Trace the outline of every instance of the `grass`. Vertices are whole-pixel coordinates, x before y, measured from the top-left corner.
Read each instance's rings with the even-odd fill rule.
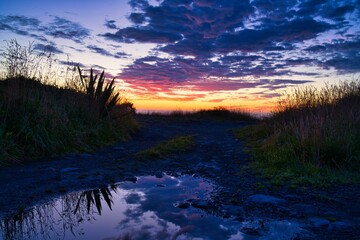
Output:
[[[166,157],[172,154],[185,151],[190,150],[194,144],[194,136],[192,135],[188,135],[186,136],[178,136],[160,143],[157,145],[148,149],[146,149],[137,153],[135,157],[138,159],[161,159]]]
[[[338,183],[359,181],[360,158],[360,81],[351,81],[349,82],[342,82],[337,85],[328,85],[320,90],[313,87],[298,88],[288,95],[280,102],[277,110],[267,119],[255,125],[234,132],[238,138],[246,140],[255,160],[253,165],[276,184],[288,183],[297,185],[304,184],[323,186]]]
[[[136,112],[131,103],[119,101],[119,96],[115,89],[112,85],[113,81],[106,83],[102,73],[98,79],[90,70],[91,77],[87,78],[80,74],[82,90],[65,86],[59,86],[54,83],[48,84],[50,78],[46,77],[46,82],[29,74],[26,68],[32,60],[28,55],[20,54],[15,55],[16,51],[22,51],[21,48],[15,48],[14,56],[28,57],[25,65],[9,58],[2,61],[3,67],[8,71],[0,81],[0,166],[41,158],[57,156],[70,152],[87,152],[129,137],[130,133],[138,127],[132,116]],[[74,87],[81,83],[73,83]],[[77,78],[72,81],[80,80]]]
[[[208,120],[212,119],[219,120],[225,120],[248,121],[253,122],[258,120],[258,118],[249,112],[241,110],[235,111],[226,109],[225,107],[216,107],[212,109],[205,109],[197,111],[192,112],[178,111],[173,111],[169,113],[159,113],[141,114],[144,115],[150,115],[153,117],[163,117],[176,119],[187,120]]]

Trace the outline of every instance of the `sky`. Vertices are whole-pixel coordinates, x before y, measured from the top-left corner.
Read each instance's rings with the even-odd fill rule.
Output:
[[[53,52],[59,63],[66,64],[70,61],[79,64],[84,69],[94,68],[100,70],[104,69],[110,76],[116,77],[116,82],[124,97],[133,102],[138,111],[178,110],[196,110],[221,106],[233,109],[240,108],[257,112],[266,112],[271,110],[283,93],[297,87],[309,85],[320,87],[327,83],[359,79],[360,73],[360,0],[354,0],[220,0],[60,0],[0,0],[0,49],[6,47],[6,41],[13,39],[25,45],[32,41],[35,49],[39,51],[46,50]]]

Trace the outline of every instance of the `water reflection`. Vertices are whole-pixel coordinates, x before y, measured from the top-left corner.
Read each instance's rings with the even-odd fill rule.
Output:
[[[184,176],[177,178],[166,176],[159,178],[148,176],[139,178],[136,183],[126,182],[102,188],[70,193],[48,203],[36,206],[29,211],[22,211],[12,216],[2,219],[0,223],[1,235],[2,239],[104,239],[109,240],[118,239],[228,239],[232,235],[237,234],[241,223],[230,220],[225,220],[207,214],[201,209],[189,206],[194,199],[200,199],[205,203],[204,208],[210,200],[208,195],[213,189],[212,184],[200,178],[194,178],[190,176]]]

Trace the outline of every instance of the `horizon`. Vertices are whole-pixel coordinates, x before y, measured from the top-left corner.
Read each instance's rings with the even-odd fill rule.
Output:
[[[8,40],[15,39],[24,46],[33,41],[35,50],[52,52],[61,65],[66,66],[68,59],[75,64],[81,64],[82,69],[86,70],[92,68],[105,71],[110,77],[116,77],[116,82],[125,97],[131,101],[139,112],[149,112],[194,111],[222,106],[231,109],[238,108],[253,112],[268,113],[273,109],[282,93],[296,87],[311,85],[321,88],[326,83],[335,83],[348,80],[359,79],[360,67],[360,3],[356,1],[299,1],[275,2],[255,0],[251,1],[191,0],[178,1],[168,0],[137,0],[121,1],[109,0],[105,2],[93,1],[47,1],[3,0],[0,4],[0,49],[4,48]]]

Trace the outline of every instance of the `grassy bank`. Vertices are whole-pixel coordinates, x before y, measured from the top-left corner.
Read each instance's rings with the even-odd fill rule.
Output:
[[[133,117],[135,111],[131,103],[122,101],[114,85],[114,79],[110,80],[106,79],[104,71],[98,75],[91,69],[86,75],[78,68],[71,68],[61,65],[54,68],[56,60],[52,58],[52,54],[47,52],[36,52],[31,43],[28,47],[21,46],[16,40],[10,40],[2,51],[0,60],[2,73],[0,79],[0,166],[20,162],[32,160],[39,158],[57,156],[65,153],[91,151],[98,147],[103,146],[128,137],[131,132],[137,127]]]
[[[48,156],[54,156],[68,152],[73,152],[90,151],[100,146],[106,145],[118,140],[127,138],[129,134],[137,126],[129,113],[133,111],[131,104],[124,104],[116,106],[105,117],[103,114],[103,108],[92,98],[86,93],[64,88],[44,84],[37,80],[24,77],[16,77],[0,80],[0,165],[17,161]]]
[[[256,125],[236,131],[238,138],[246,140],[255,159],[254,166],[275,183],[290,182],[296,184],[305,184],[326,185],[336,182],[350,182],[358,180],[360,166],[360,82],[355,80],[350,82],[342,82],[337,85],[329,85],[321,89],[310,87],[300,88],[289,94],[280,102],[277,110],[268,118]]]

